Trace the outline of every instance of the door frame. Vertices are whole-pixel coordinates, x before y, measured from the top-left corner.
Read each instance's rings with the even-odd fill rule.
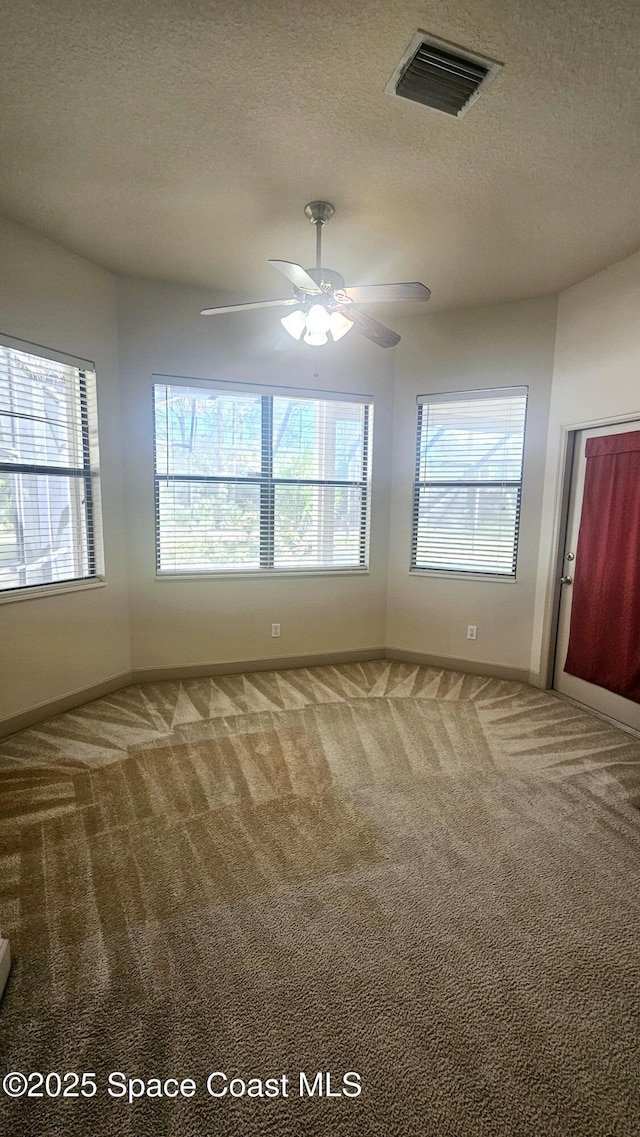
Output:
[[[553,690],[558,640],[561,590],[560,578],[563,574],[564,556],[568,526],[571,486],[574,469],[575,450],[577,436],[580,431],[616,425],[640,420],[640,406],[638,411],[561,426],[560,449],[561,463],[559,472],[555,530],[551,567],[553,587],[551,591],[551,630],[545,680],[546,689]]]

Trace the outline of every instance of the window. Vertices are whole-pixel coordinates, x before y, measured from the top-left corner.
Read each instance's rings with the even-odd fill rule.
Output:
[[[56,354],[33,354],[29,345],[3,338],[0,342],[0,591],[6,593],[16,590],[97,578],[94,520],[94,490],[90,451],[89,422],[92,415],[95,377],[92,367]]]
[[[158,574],[365,569],[368,555],[369,443],[372,410],[368,400],[357,401],[355,396],[317,398],[284,392],[262,394],[260,390],[203,385],[154,384],[156,544]]]
[[[422,396],[418,400],[418,424],[411,569],[439,571],[515,577],[520,511],[524,434],[527,398],[526,386],[502,389]]]

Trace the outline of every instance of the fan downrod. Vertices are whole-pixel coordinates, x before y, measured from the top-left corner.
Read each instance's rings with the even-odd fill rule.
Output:
[[[335,212],[334,206],[330,203],[323,201],[314,201],[306,205],[304,210],[305,214],[316,228],[316,269],[320,269],[321,265],[321,251],[322,229],[326,222],[332,218]]]

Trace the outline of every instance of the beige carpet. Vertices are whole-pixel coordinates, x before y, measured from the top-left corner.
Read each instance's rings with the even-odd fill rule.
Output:
[[[0,928],[11,940],[15,963],[0,1011],[0,1071],[96,1072],[96,1097],[0,1101],[0,1128],[9,1134],[66,1135],[323,1135],[494,1137],[635,1137],[640,1131],[640,742],[545,693],[517,684],[386,662],[132,687],[0,743]],[[128,1102],[107,1096],[107,1075],[113,1070],[135,1077],[193,1077],[198,1092],[190,1099]],[[245,1078],[290,1076],[289,1097],[213,1099],[205,1089],[212,1070]],[[360,1097],[299,1098],[299,1072],[331,1071],[334,1090],[347,1070],[362,1075]]]

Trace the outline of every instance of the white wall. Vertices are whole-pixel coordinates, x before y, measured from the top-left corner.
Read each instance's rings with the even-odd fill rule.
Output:
[[[496,665],[528,676],[534,605],[548,407],[551,381],[557,302],[551,297],[435,314],[397,324],[404,337],[396,349],[394,411],[393,480],[390,534],[388,612],[386,640],[388,647],[474,664]],[[417,414],[416,397],[421,394],[486,388],[528,384],[529,395],[517,581],[513,582],[454,579],[409,572],[411,515]],[[466,639],[467,624],[477,624],[479,638],[474,642]]]
[[[199,310],[216,298],[193,289],[131,279],[119,281],[119,337],[126,464],[132,651],[135,669],[172,668],[379,648],[384,646],[385,624],[393,353],[374,346],[353,331],[338,345],[327,345],[317,353],[303,346],[290,352],[274,352],[274,344],[280,332],[277,313],[271,311],[221,317],[200,317]],[[281,578],[156,579],[155,572],[151,383],[153,374],[271,383],[296,387],[370,394],[375,400],[370,574],[364,575],[293,576]],[[281,623],[281,638],[271,639],[271,622]]]
[[[566,429],[640,413],[640,253],[593,276],[562,293],[559,299],[557,335],[550,413],[535,622],[532,641],[531,669],[533,681],[544,684],[550,650],[556,554],[559,539],[560,493],[566,449]]]
[[[121,466],[115,287],[113,278],[108,273],[19,226],[0,219],[0,331],[8,335],[96,362],[107,585],[53,596],[27,598],[0,605],[0,720],[127,672],[130,666]]]

